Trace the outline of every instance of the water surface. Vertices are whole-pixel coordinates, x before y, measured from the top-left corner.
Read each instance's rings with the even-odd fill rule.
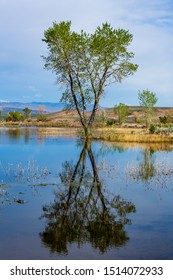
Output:
[[[33,128],[21,129],[0,129],[0,259],[173,259],[173,154],[172,147],[157,145],[143,146],[112,143],[104,143],[100,141],[89,143],[84,143],[72,137],[47,137],[38,135],[37,130]]]

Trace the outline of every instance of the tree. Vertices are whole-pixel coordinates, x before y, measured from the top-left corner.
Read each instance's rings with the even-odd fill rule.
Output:
[[[151,92],[147,89],[148,90],[139,91],[138,96],[140,106],[144,107],[143,108],[144,115],[146,124],[147,129],[148,127],[151,122],[151,117],[153,116],[154,112],[154,107],[158,100],[155,93]]]
[[[0,107],[0,119],[2,119],[2,115],[3,107]]]
[[[27,107],[23,109],[24,115],[24,119],[28,119],[30,117],[32,110]]]
[[[93,34],[88,34],[82,30],[80,33],[74,32],[71,31],[71,21],[66,21],[68,22],[53,23],[53,27],[48,28],[44,33],[44,38],[43,40],[47,45],[49,52],[47,57],[43,56],[45,63],[45,68],[55,73],[57,77],[57,82],[65,88],[65,91],[62,95],[61,101],[66,103],[71,107],[75,108],[78,112],[81,124],[84,130],[85,137],[88,138],[90,134],[98,107],[100,99],[103,95],[106,86],[116,82],[121,82],[123,78],[133,74],[137,70],[138,66],[130,62],[134,55],[132,52],[128,52],[127,48],[132,41],[133,37],[128,31],[121,29],[114,29],[107,23],[97,28]],[[92,104],[92,109],[89,113],[86,106]]]
[[[5,120],[7,121],[11,121],[16,122],[23,120],[23,117],[20,112],[16,111],[13,111],[9,112]]]
[[[131,113],[132,117],[133,115],[134,121],[136,124],[141,116],[141,112],[137,111],[135,111]]]
[[[38,115],[41,116],[46,112],[45,107],[44,105],[39,105],[38,108]]]
[[[44,114],[46,113],[45,106],[44,105],[40,105],[39,107],[38,105],[38,112],[37,121],[41,122],[39,121],[43,122],[48,121],[48,119],[46,115]]]
[[[121,103],[117,106],[116,104],[114,108],[114,112],[118,117],[118,122],[120,126],[125,122],[128,116],[129,112],[129,106],[126,105],[122,103]]]
[[[55,192],[55,198],[53,202],[48,205],[43,206],[43,214],[41,218],[46,220],[46,225],[44,231],[40,233],[41,241],[50,248],[52,252],[58,252],[62,254],[67,254],[69,244],[77,243],[79,247],[85,243],[90,242],[94,248],[98,249],[102,253],[106,252],[110,248],[124,246],[129,240],[125,227],[127,224],[131,224],[131,219],[129,219],[129,214],[136,211],[135,205],[131,202],[124,199],[119,195],[110,194],[99,177],[99,172],[92,149],[90,141],[85,141],[79,157],[76,163],[66,161],[62,166],[62,170],[59,174],[61,181],[61,188]]]

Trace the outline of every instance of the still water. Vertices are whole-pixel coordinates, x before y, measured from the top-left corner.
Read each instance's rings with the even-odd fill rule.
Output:
[[[144,146],[113,143],[105,143],[101,141],[89,143],[84,143],[73,137],[54,136],[46,137],[38,134],[35,128],[9,129],[0,129],[0,259],[128,259],[173,259],[173,151],[171,146],[152,145]]]

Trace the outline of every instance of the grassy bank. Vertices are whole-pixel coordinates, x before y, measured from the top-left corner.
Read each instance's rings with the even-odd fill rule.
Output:
[[[131,128],[107,127],[104,127],[100,128],[93,128],[92,133],[92,138],[96,140],[100,140],[113,142],[136,143],[173,143],[173,133],[167,134],[169,135],[156,134],[152,134],[148,132],[145,128]],[[47,122],[45,127],[43,123],[39,126],[39,125],[36,126],[32,123],[31,127],[35,127],[38,135],[45,136],[53,136],[60,135],[73,136],[77,136],[82,135],[82,128],[77,126],[78,127],[69,126],[63,127],[53,126],[55,127],[49,126]],[[27,126],[23,124],[17,123],[16,122],[14,126],[12,123],[8,124],[6,122],[6,126],[1,126],[0,130],[1,129],[5,129],[6,130],[10,129],[16,130],[21,128],[25,128],[29,127],[29,125]]]
[[[161,143],[168,142],[173,143],[173,134],[165,135],[151,134],[146,131],[146,129],[142,129],[114,128],[103,128],[101,129],[97,129],[93,131],[93,139],[118,142],[127,142],[146,143]]]

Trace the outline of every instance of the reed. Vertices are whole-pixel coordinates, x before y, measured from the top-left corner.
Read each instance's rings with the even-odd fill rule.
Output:
[[[92,134],[93,139],[100,140],[110,141],[121,142],[126,142],[131,143],[129,142],[144,143],[158,143],[173,142],[173,134],[166,135],[154,134],[147,133],[146,130],[138,129],[134,130],[130,129],[123,129],[119,128],[117,129],[98,129],[94,131],[93,132],[93,136]]]

